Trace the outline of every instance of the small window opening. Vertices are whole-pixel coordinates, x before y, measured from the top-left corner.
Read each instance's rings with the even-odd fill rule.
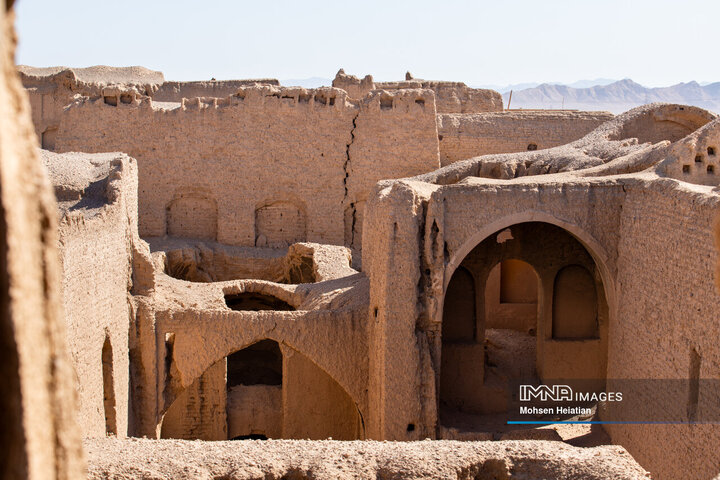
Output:
[[[713,174],[715,173],[715,169],[714,165],[708,165],[707,168],[707,173],[709,174]]]
[[[709,146],[711,147],[707,147],[707,154],[713,156],[715,155],[715,147]]]
[[[703,156],[701,155],[696,155],[695,160],[696,163],[702,163],[703,159]]]
[[[113,106],[117,106],[118,102],[117,96],[104,96],[104,103]]]
[[[533,151],[537,150],[537,144],[533,143],[531,143],[527,146],[527,150],[529,151]]]
[[[683,164],[682,171],[685,174],[689,174],[690,172],[690,165],[686,165],[688,164],[684,165]]]

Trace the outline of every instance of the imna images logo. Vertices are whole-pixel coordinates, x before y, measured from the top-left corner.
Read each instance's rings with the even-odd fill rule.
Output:
[[[573,391],[571,387],[566,385],[555,385],[551,386],[543,385],[536,386],[530,385],[520,385],[520,401],[531,401],[535,399],[545,402],[548,401],[554,401],[558,402],[563,401],[573,401]]]
[[[520,385],[519,400],[525,402],[536,400],[543,402],[582,401],[622,401],[622,392],[574,392],[570,386],[566,385],[539,385],[537,386],[524,384]]]

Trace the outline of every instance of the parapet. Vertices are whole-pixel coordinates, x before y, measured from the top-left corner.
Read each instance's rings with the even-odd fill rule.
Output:
[[[120,84],[135,87],[158,86],[165,82],[162,72],[150,70],[141,66],[123,67],[95,66],[84,68],[74,68],[62,66],[39,68],[20,64],[17,68],[24,86],[28,88],[33,87],[43,87],[47,88],[53,85],[61,85],[79,93],[92,92],[104,86]],[[139,90],[145,91],[145,87]]]
[[[374,82],[372,75],[366,75],[362,80],[355,76],[346,74],[341,68],[332,83],[333,87],[345,89],[351,98],[358,99],[363,97],[372,90],[429,89],[435,92],[437,113],[470,113],[497,112],[503,110],[502,96],[497,92],[492,90],[471,88],[461,82],[429,81],[412,78],[412,75],[406,74],[406,80],[402,81],[382,82]]]
[[[267,79],[227,80],[196,81],[182,82],[172,81],[164,82],[156,91],[152,93],[152,97],[155,101],[170,102],[180,102],[182,98],[205,97],[215,97],[222,98],[236,93],[239,88],[253,85],[280,86],[280,82],[276,79],[265,78]]]

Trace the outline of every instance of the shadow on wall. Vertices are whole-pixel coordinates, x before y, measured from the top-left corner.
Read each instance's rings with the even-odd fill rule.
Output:
[[[162,421],[161,438],[201,439],[207,440],[281,438],[354,440],[364,438],[362,422],[357,407],[345,390],[325,372],[304,355],[273,340],[265,339],[229,355],[209,368],[193,384],[180,394],[167,411]]]
[[[456,412],[475,414],[491,414],[507,412],[509,380],[573,379],[582,380],[594,379],[597,390],[603,389],[606,374],[608,309],[599,272],[591,255],[575,237],[563,229],[547,223],[529,222],[511,226],[484,239],[468,254],[453,274],[446,290],[443,309],[440,402],[441,421]]]

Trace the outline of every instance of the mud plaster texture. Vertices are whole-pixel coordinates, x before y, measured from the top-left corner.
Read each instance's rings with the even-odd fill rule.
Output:
[[[471,442],[442,441],[406,442],[267,441],[225,442],[201,442],[95,439],[84,442],[91,463],[89,479],[115,478],[166,479],[188,478],[201,479],[223,478],[232,479],[350,479],[403,478],[426,479],[502,479],[522,478],[585,479],[631,479],[650,478],[622,447],[610,446],[582,449],[552,442],[535,441]]]
[[[67,355],[61,300],[61,277],[57,247],[56,207],[51,188],[39,159],[30,116],[30,106],[16,73],[13,60],[16,41],[13,27],[14,11],[4,1],[0,6],[0,167],[0,369],[0,478],[75,479],[84,476],[84,462],[80,440],[81,435],[75,423],[75,393],[71,362]]]
[[[637,108],[606,123],[582,139],[562,147],[510,155],[490,155],[459,162],[428,175],[379,185],[367,209],[364,242],[364,269],[370,279],[370,306],[377,314],[371,335],[370,411],[398,412],[390,404],[402,404],[404,415],[371,415],[370,431],[387,438],[412,419],[436,417],[435,395],[439,368],[443,298],[453,272],[480,241],[507,229],[514,235],[516,225],[539,221],[559,226],[579,240],[594,259],[607,311],[596,339],[555,341],[549,301],[554,295],[552,277],[541,275],[544,303],[539,306],[537,359],[540,376],[545,368],[572,378],[571,366],[596,364],[607,356],[607,378],[688,378],[694,351],[700,378],[717,378],[720,352],[712,342],[714,327],[708,320],[717,317],[720,303],[714,281],[718,255],[713,243],[717,230],[718,199],[717,177],[707,173],[707,165],[715,165],[706,148],[715,146],[719,124],[712,114],[681,106],[662,105]],[[659,479],[687,477],[682,460],[692,451],[695,478],[710,478],[720,469],[712,445],[717,444],[718,431],[710,426],[613,426],[607,429],[613,441],[621,444]],[[645,413],[658,409],[651,401],[643,405],[614,405],[617,410],[636,408]],[[712,415],[714,401],[700,397],[700,407]],[[413,378],[403,373],[410,361],[419,375]],[[688,164],[705,175],[693,183],[698,174],[681,167]]]
[[[615,117],[587,112],[503,112],[494,92],[476,91],[454,82],[375,82],[339,74],[334,88],[283,88],[268,80],[167,85],[167,97],[153,98],[166,82],[151,70],[25,70],[28,93],[36,106],[41,87],[61,73],[89,86],[62,98],[57,130],[41,139],[62,155],[42,153],[59,201],[59,237],[69,345],[77,375],[83,436],[145,436],[153,440],[87,439],[92,475],[145,475],[149,478],[203,475],[339,477],[333,452],[378,452],[369,465],[347,462],[371,477],[514,476],[565,478],[635,478],[612,465],[660,478],[710,478],[720,470],[717,458],[718,430],[709,426],[610,426],[604,440],[622,445],[642,467],[615,447],[576,449],[563,443],[573,435],[560,429],[493,430],[476,417],[449,423],[442,379],[457,377],[487,406],[497,408],[498,386],[491,378],[534,368],[539,378],[590,379],[611,390],[615,378],[671,378],[691,385],[720,376],[714,319],[720,314],[717,267],[720,120],[710,112],[682,105],[654,104]],[[521,335],[509,337],[489,328],[484,287],[494,266],[506,260],[524,260],[538,278],[535,319],[523,318]],[[410,443],[186,442],[159,438],[223,440],[254,437],[402,440]],[[700,390],[672,410],[690,416],[712,412],[717,399]],[[454,274],[466,270],[473,309],[447,304]],[[627,414],[631,407],[646,415],[660,408],[649,394],[641,403],[600,406],[599,418]],[[463,346],[454,345],[443,314],[456,310],[471,320]],[[232,373],[251,356],[267,379],[234,378]],[[426,439],[526,439],[512,442],[418,442]],[[562,322],[574,310],[591,320],[580,328]],[[519,451],[508,463],[479,454]],[[276,467],[276,460],[296,450],[306,453]],[[530,357],[513,364],[513,347]],[[582,462],[609,454],[608,463]],[[113,281],[102,278],[102,267],[113,271]],[[567,285],[588,287],[570,296]],[[256,468],[239,462],[256,457]]]
[[[130,322],[130,307],[128,295],[132,287],[133,247],[140,245],[137,229],[137,166],[134,160],[123,154],[56,154],[43,150],[41,155],[54,186],[59,208],[59,244],[63,277],[62,288],[68,341],[78,379],[79,399],[78,421],[86,436],[106,436],[106,413],[113,416],[111,432],[123,437],[128,432],[129,384],[128,334]],[[112,402],[112,412],[104,412],[104,395]]]

